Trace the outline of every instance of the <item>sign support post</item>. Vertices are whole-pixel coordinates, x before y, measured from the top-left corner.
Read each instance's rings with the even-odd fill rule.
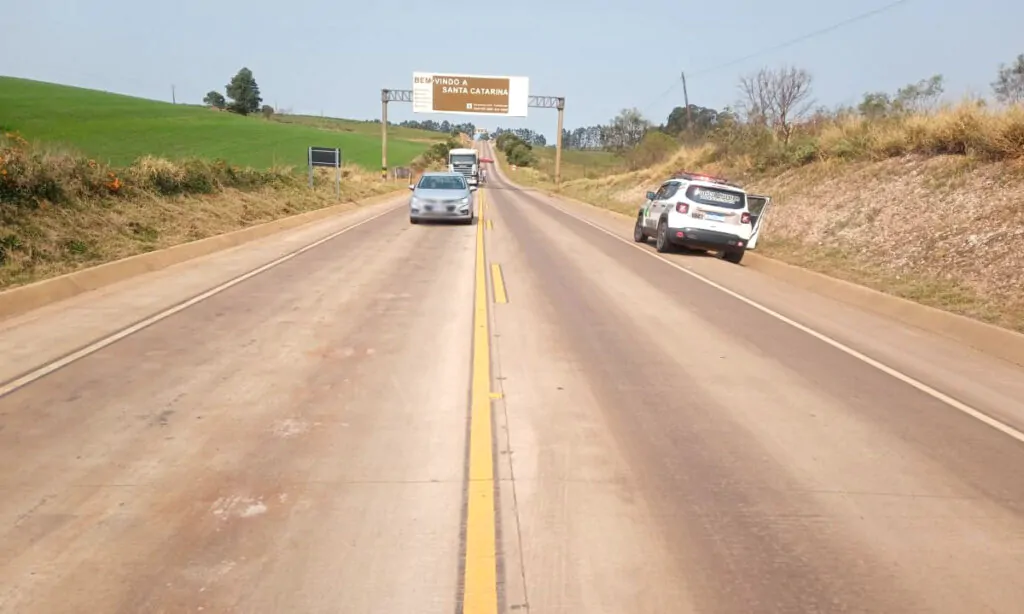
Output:
[[[556,155],[555,160],[555,183],[558,187],[561,182],[561,161],[563,134],[564,99],[565,98],[559,98],[557,104],[557,109],[558,113],[557,118]]]
[[[340,169],[342,161],[341,149],[336,148],[310,147],[308,150],[309,184],[310,188],[313,189],[314,171],[314,167],[332,167],[335,169],[336,183],[336,195],[340,200],[341,192],[340,188],[341,182],[341,176]]]
[[[308,162],[307,160],[308,172],[308,178],[309,188],[312,189],[313,188],[314,174],[314,169],[312,157],[312,146],[308,150],[307,154]]]
[[[388,121],[388,106],[389,98],[387,89],[383,89],[381,97],[382,107],[382,159],[381,176],[382,180],[386,180],[387,176],[387,143]]]

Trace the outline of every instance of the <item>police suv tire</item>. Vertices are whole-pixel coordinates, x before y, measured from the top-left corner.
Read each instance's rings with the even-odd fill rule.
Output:
[[[658,225],[656,240],[656,250],[660,253],[667,253],[671,251],[672,247],[668,235],[667,220],[661,220]]]
[[[724,260],[734,264],[740,264],[745,254],[745,250],[737,250],[735,251],[730,251],[724,252],[722,256]]]
[[[410,217],[410,224],[417,224],[420,222],[417,219]]]
[[[635,225],[633,238],[635,242],[640,243],[647,243],[647,237],[644,231],[643,224],[643,216],[642,214],[637,217],[636,225]]]

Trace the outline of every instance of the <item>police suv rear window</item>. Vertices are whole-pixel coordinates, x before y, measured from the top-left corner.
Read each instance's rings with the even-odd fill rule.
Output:
[[[741,192],[695,185],[691,185],[686,192],[686,197],[691,200],[697,203],[712,206],[735,209],[740,209],[744,207],[744,194]]]

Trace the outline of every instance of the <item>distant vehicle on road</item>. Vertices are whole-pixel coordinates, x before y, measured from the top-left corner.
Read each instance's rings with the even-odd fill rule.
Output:
[[[493,159],[485,157],[479,158],[480,178],[480,184],[482,185],[486,183],[488,179],[489,173],[487,166],[489,165],[493,166]]]
[[[410,200],[410,223],[416,224],[424,220],[441,220],[460,221],[466,224],[472,224],[475,217],[475,202],[474,193],[478,188],[468,184],[465,177],[459,173],[449,172],[429,172],[422,175],[417,184],[408,186],[413,193]]]
[[[655,236],[657,252],[670,252],[674,246],[696,251],[716,251],[727,261],[738,264],[742,261],[746,251],[755,248],[759,231],[771,200],[768,196],[749,194],[739,185],[723,179],[684,171],[663,182],[657,192],[647,192],[645,204],[639,210],[634,231],[634,241],[645,244],[650,236]]]
[[[448,171],[461,174],[465,177],[467,181],[471,186],[478,185],[480,168],[479,153],[474,148],[452,148],[448,154]]]

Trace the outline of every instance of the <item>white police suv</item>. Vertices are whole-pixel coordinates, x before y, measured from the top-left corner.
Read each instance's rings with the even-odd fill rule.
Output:
[[[670,252],[675,245],[689,250],[716,251],[727,261],[739,264],[747,249],[755,249],[759,231],[771,201],[770,197],[750,194],[738,185],[724,179],[692,173],[684,172],[675,175],[663,183],[657,192],[648,192],[646,201],[639,211],[634,231],[634,241],[645,244],[649,237],[655,237],[657,252]]]

